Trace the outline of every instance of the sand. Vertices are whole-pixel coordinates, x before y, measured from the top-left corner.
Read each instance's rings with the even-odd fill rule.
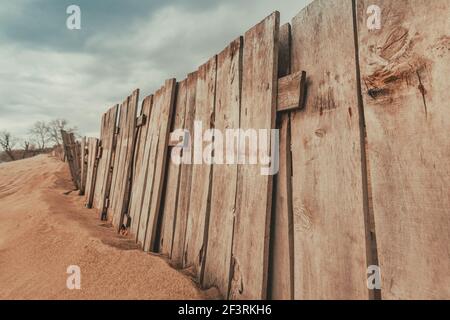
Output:
[[[118,235],[111,226],[99,221],[97,211],[84,208],[84,199],[75,192],[64,194],[73,189],[67,165],[47,155],[15,162],[0,164],[0,299],[206,299],[208,294],[199,290],[192,280],[185,275],[171,268],[162,258],[145,253],[138,249],[132,239]],[[68,290],[66,283],[68,277],[67,268],[71,265],[78,265],[81,270],[81,290]]]

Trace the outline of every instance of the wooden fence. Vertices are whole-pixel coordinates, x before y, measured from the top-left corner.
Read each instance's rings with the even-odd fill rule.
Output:
[[[98,208],[102,219],[111,221],[118,232],[131,234],[144,250],[162,253],[174,267],[187,269],[203,288],[217,287],[223,296],[230,299],[429,299],[450,297],[450,152],[448,104],[450,97],[447,78],[450,73],[450,3],[446,0],[436,0],[431,3],[420,0],[316,0],[285,25],[280,26],[279,13],[275,12],[236,40],[182,81],[169,80],[152,95],[144,98],[138,115],[139,90],[134,91],[120,106],[114,106],[103,115],[100,140],[89,138],[83,145],[81,167],[86,180],[79,178],[77,153],[69,149],[75,142],[66,136],[64,142],[75,184],[85,188],[87,206]],[[193,160],[194,140],[184,139],[188,146],[181,147],[169,137],[177,129],[194,130],[195,121],[200,121],[204,129],[279,129],[279,172],[275,177],[261,175],[259,165],[195,165],[188,161],[178,165],[169,160],[172,153],[181,154],[184,160]],[[380,266],[382,290],[369,290],[368,285],[368,266]],[[374,5],[380,7],[381,29],[369,30],[367,22]],[[216,143],[213,137],[204,147]]]

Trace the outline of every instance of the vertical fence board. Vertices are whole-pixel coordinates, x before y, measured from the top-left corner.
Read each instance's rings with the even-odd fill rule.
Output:
[[[160,244],[160,252],[170,258],[171,257],[172,247],[178,202],[180,176],[181,170],[181,165],[172,162],[169,155],[168,161],[167,180],[165,190],[161,231]],[[186,110],[187,86],[187,79],[177,84],[177,95],[174,115],[171,128],[171,133],[179,129],[184,130]],[[182,148],[176,147],[170,151],[182,156]]]
[[[70,133],[69,136],[71,148],[71,150],[73,157],[73,161],[75,176],[76,183],[78,187],[78,189],[81,189],[81,156],[80,145],[78,141],[77,142],[74,133]]]
[[[214,165],[212,185],[210,219],[203,281],[202,285],[206,288],[216,286],[224,297],[227,297],[229,288],[234,221],[238,166],[234,164]],[[217,74],[215,120],[215,129],[219,130],[225,137],[226,129],[239,129],[240,111],[240,96],[242,73],[242,37],[233,42],[217,56]],[[222,151],[219,145],[215,145],[215,153],[223,154],[223,161],[227,164],[226,142],[222,142]],[[238,145],[234,145],[234,153],[238,153]]]
[[[185,255],[184,268],[192,268],[192,272],[197,275],[201,282],[201,270],[204,262],[205,246],[205,236],[207,231],[209,216],[210,186],[211,180],[212,166],[208,164],[196,164],[193,168],[191,187],[189,212],[185,243]],[[215,56],[199,68],[198,73],[196,96],[196,106],[195,121],[202,124],[203,133],[207,130],[212,128],[214,119],[215,96],[216,86],[216,79],[217,57]],[[203,147],[203,152],[209,143],[199,140],[194,142],[194,160],[195,158],[195,150],[199,145]]]
[[[175,217],[175,229],[173,238],[171,260],[171,264],[178,268],[182,268],[184,257],[184,247],[189,210],[191,185],[193,165],[192,166],[193,150],[192,136],[191,136],[188,147],[183,150],[183,164],[181,165],[180,182],[179,193],[178,198],[177,213]],[[194,122],[196,110],[197,71],[188,75],[187,84],[186,110],[185,125],[185,129],[192,135],[194,127]]]
[[[360,125],[358,109],[352,2],[341,0],[316,0],[296,16],[292,22],[292,72],[297,72],[305,68],[308,75],[308,93],[305,110],[292,115],[293,208],[294,212],[295,258],[295,299],[368,299],[368,294],[366,273],[367,269],[365,222]]]
[[[261,176],[261,165],[244,165],[239,167],[238,184],[239,204],[235,220],[233,248],[232,278],[230,292],[230,299],[265,299],[267,294],[269,232],[272,203],[272,176]],[[278,66],[279,13],[275,12],[246,33],[244,37],[241,117],[240,125],[243,130],[252,129],[275,129],[276,101]]]
[[[373,206],[379,257],[382,279],[382,299],[447,299],[450,295],[450,220],[449,216],[450,200],[450,141],[449,137],[450,123],[449,111],[450,91],[448,87],[448,79],[450,72],[450,2],[446,0],[422,1],[417,0],[405,1],[359,0],[357,13],[362,91],[367,128],[368,152],[373,198]],[[371,4],[381,7],[381,30],[369,31],[367,27],[367,9]]]
[[[129,213],[131,221],[130,232],[132,235],[137,236],[139,227],[140,212],[142,208],[143,194],[145,191],[145,184],[147,173],[148,163],[145,161],[146,157],[147,140],[151,127],[151,118],[153,103],[153,95],[150,95],[143,100],[142,105],[141,116],[145,116],[146,118],[145,124],[139,127],[136,143],[133,178],[132,189],[131,193]]]
[[[88,152],[87,175],[87,179],[85,196],[86,206],[88,208],[92,208],[95,189],[96,180],[97,174],[97,168],[98,160],[97,162],[98,143],[98,139],[94,138],[88,138]]]
[[[68,133],[62,129],[61,133],[67,159],[74,184],[79,191],[81,187],[81,167],[79,145],[76,141],[73,133]]]
[[[164,88],[157,92],[154,98],[154,112],[152,112],[152,118],[157,117],[157,124],[154,137],[157,140],[152,142],[155,152],[149,162],[149,171],[151,168],[153,172],[146,181],[147,185],[141,215],[146,216],[145,234],[143,240],[143,249],[146,251],[154,250],[159,216],[165,174],[168,149],[168,142],[170,131],[170,126],[174,105],[176,86],[176,79],[166,80]]]
[[[88,138],[84,137],[81,139],[81,143],[80,152],[81,150],[80,158],[80,162],[81,166],[80,171],[81,171],[80,178],[80,185],[79,196],[83,196],[85,192],[87,175],[87,154],[88,148],[87,143],[87,139]]]
[[[109,197],[111,186],[113,170],[114,142],[114,137],[116,129],[116,125],[118,106],[111,107],[102,117],[101,138],[101,143],[102,153],[99,161],[96,186],[94,197],[94,206],[101,211],[102,215],[106,213],[106,202]]]
[[[292,191],[291,152],[290,117],[288,113],[284,113],[279,116],[276,126],[280,128],[280,143],[279,150],[280,154],[279,163],[279,169],[274,190],[275,206],[272,210],[271,247],[269,271],[269,298],[276,300],[288,300],[293,299],[293,258],[293,232]],[[289,23],[280,26],[278,62],[278,74],[279,78],[284,77],[290,74],[291,56],[291,28]]]
[[[105,169],[105,160],[104,162],[105,157],[101,154],[98,160],[98,164],[96,182],[93,203],[93,207],[97,208],[97,209],[101,210],[101,200],[100,200],[102,192],[102,184],[106,177],[104,167]],[[100,131],[99,148],[99,152],[103,154],[103,147],[104,141],[106,137],[107,125],[108,111],[102,115],[101,122]]]
[[[65,156],[66,159],[68,164],[72,180],[75,186],[76,186],[74,178],[75,174],[74,173],[74,168],[72,162],[72,157],[70,149],[70,143],[67,132],[61,130],[61,134],[63,145]]]
[[[110,221],[113,219],[115,210],[117,205],[116,202],[118,198],[117,194],[120,192],[118,190],[121,179],[122,167],[118,164],[120,164],[120,159],[123,154],[121,146],[123,141],[122,136],[122,131],[125,125],[125,118],[126,110],[128,103],[128,97],[123,103],[118,106],[116,125],[116,130],[114,134],[114,141],[115,139],[113,166],[112,164],[113,169],[111,182],[110,195],[110,201],[105,219]]]
[[[164,95],[164,88],[161,88],[154,93],[152,104],[152,110],[149,121],[149,126],[145,143],[145,147],[143,160],[145,171],[143,169],[139,179],[135,182],[143,189],[140,193],[140,204],[139,215],[140,213],[138,228],[136,234],[136,242],[143,247],[145,239],[149,215],[148,214],[149,206],[154,178],[156,158],[157,157],[159,129],[159,115],[161,107],[161,101]]]
[[[128,208],[128,199],[130,183],[131,165],[132,167],[134,149],[137,106],[139,94],[139,90],[135,90],[132,95],[128,97],[126,101],[122,104],[120,117],[119,132],[117,139],[121,142],[117,144],[115,159],[114,169],[117,173],[115,184],[114,192],[112,195],[111,217],[113,225],[118,228],[121,228],[123,224],[125,212]]]
[[[134,162],[136,138],[137,112],[139,100],[139,88],[133,92],[133,93],[129,98],[127,128],[127,137],[128,141],[127,156],[125,162],[125,172],[124,178],[125,182],[123,186],[123,191],[122,216],[120,221],[120,225],[126,229],[128,228],[131,220],[129,213],[129,207],[131,195],[131,191],[134,171]]]

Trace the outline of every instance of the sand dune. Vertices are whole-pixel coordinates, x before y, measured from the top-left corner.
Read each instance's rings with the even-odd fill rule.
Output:
[[[79,197],[76,192],[65,194],[73,189],[69,176],[67,165],[45,155],[34,158],[0,165],[0,299],[201,299],[206,298],[206,294],[200,291],[190,279],[172,268],[161,258],[144,253],[137,248],[132,240],[117,235],[111,227],[99,221],[96,210],[88,210],[83,207],[83,197]],[[68,290],[65,282],[69,276],[66,272],[69,265],[78,265],[81,269],[81,290]]]

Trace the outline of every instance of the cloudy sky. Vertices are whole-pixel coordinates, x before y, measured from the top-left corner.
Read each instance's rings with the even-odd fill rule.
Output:
[[[281,11],[281,22],[287,22],[311,0],[96,0],[0,0],[0,131],[6,130],[21,138],[26,138],[28,130],[34,122],[62,118],[68,119],[71,125],[78,127],[81,135],[98,136],[101,114],[109,107],[120,102],[136,88],[141,88],[141,98],[151,93],[161,86],[166,78],[176,77],[179,81],[225,47],[230,42],[275,10]],[[66,26],[66,8],[73,3],[81,8],[81,30],[68,30]]]

